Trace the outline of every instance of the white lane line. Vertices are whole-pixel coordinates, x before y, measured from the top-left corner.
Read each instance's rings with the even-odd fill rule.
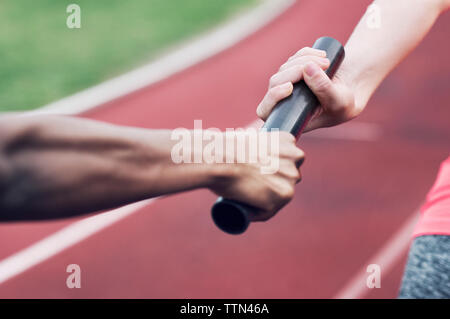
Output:
[[[27,112],[27,114],[56,114],[71,115],[81,113],[155,83],[198,63],[234,45],[258,30],[278,16],[289,7],[294,4],[296,0],[264,0],[255,8],[193,41],[153,62],[115,78],[45,106],[34,111]]]
[[[356,274],[333,298],[336,299],[353,299],[362,298],[373,290],[366,286],[366,281],[369,274],[366,270],[368,265],[372,264],[376,264],[380,266],[382,278],[389,273],[399,260],[403,253],[405,253],[409,247],[412,237],[413,231],[419,216],[418,211],[406,220],[406,221],[389,240],[385,243],[381,249],[368,260]],[[383,281],[381,278],[381,286],[383,285]]]
[[[150,199],[129,205],[77,221],[22,250],[4,259],[0,263],[0,284],[26,271],[32,267],[39,264],[72,246],[78,243],[100,231],[113,224],[136,212],[153,201],[155,199]]]

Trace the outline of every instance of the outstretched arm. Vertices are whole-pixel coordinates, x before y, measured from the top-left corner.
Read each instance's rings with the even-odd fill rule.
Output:
[[[170,162],[170,150],[172,143],[169,131],[148,130],[116,126],[88,120],[53,116],[7,116],[0,119],[1,158],[0,163],[0,215],[2,220],[39,219],[70,216],[113,207],[123,204],[171,192],[210,185],[214,174],[212,166],[194,165],[183,167]]]
[[[295,165],[304,155],[295,145],[295,139],[288,134],[280,135],[280,154],[279,170],[273,174],[261,175],[259,163],[237,163],[234,152],[232,160],[236,164],[212,163],[175,163],[172,159],[172,147],[180,141],[171,139],[171,130],[152,130],[118,126],[85,119],[55,116],[2,116],[0,120],[0,221],[60,218],[98,211],[161,195],[199,188],[208,188],[219,195],[249,203],[268,213],[274,212],[291,199],[295,184],[299,178],[299,171]],[[224,145],[237,137],[217,133]],[[189,153],[203,152],[203,146],[194,146]],[[217,152],[227,152],[218,148]]]
[[[375,10],[368,10],[354,30],[345,47],[346,51],[346,57],[334,78],[330,80],[323,70],[330,64],[320,58],[325,56],[322,51],[305,48],[289,59],[271,79],[268,92],[258,107],[257,113],[264,121],[277,102],[291,94],[293,83],[303,79],[317,96],[321,104],[319,112],[306,127],[306,131],[322,127],[332,126],[352,119],[362,112],[371,96],[385,77],[418,45],[430,29],[440,14],[450,7],[450,0],[374,0]],[[380,21],[379,26],[372,26],[366,22],[370,15],[379,13]]]

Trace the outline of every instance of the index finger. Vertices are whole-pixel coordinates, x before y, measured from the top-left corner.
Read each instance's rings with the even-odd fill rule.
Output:
[[[288,59],[288,61],[299,57],[302,56],[311,55],[321,57],[325,57],[327,56],[326,51],[312,48],[308,47],[304,47],[298,51],[292,56]]]

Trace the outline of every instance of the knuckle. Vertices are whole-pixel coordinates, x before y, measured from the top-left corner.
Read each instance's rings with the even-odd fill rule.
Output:
[[[304,58],[304,57],[293,56],[285,63],[280,67],[280,71],[283,71],[288,69],[292,67],[292,66],[299,65],[303,64]]]
[[[293,59],[292,61],[290,61],[286,63],[281,66],[279,72],[283,72],[289,69],[292,65],[294,61]]]
[[[295,65],[291,66],[288,70],[289,70],[294,74],[296,75],[303,72],[303,65]]]
[[[295,142],[295,138],[291,133],[284,131],[278,131],[279,136],[282,141],[291,142]]]
[[[297,150],[293,153],[292,158],[293,161],[295,166],[298,167],[303,164],[304,160],[304,153],[301,151]]]
[[[307,53],[305,52],[308,52],[311,48],[307,46],[308,47],[304,47],[298,51],[298,55],[303,55]]]
[[[291,200],[293,198],[294,194],[294,188],[290,185],[285,187],[284,187],[280,189],[279,195],[282,201],[287,202]]]
[[[312,60],[312,58],[308,56],[299,56],[294,59],[293,59],[291,63],[294,64],[299,65],[303,65],[307,63],[307,62]]]
[[[326,91],[330,89],[331,85],[330,81],[319,74],[317,75],[316,75],[314,80],[315,82],[315,86],[318,91]]]
[[[268,92],[269,97],[273,100],[278,98],[280,91],[278,86],[273,86],[275,87],[271,87]]]
[[[298,156],[300,156],[298,148],[295,144],[295,142],[291,142],[293,143],[289,143],[289,145],[287,149],[287,155],[288,155],[290,159],[294,160],[298,158]]]
[[[269,86],[272,87],[277,83],[278,75],[278,73],[277,73],[273,75],[272,75],[269,80]]]
[[[263,113],[262,107],[261,104],[257,107],[256,112],[257,116],[261,118],[262,118],[264,114]]]
[[[286,69],[290,64],[289,61],[290,63],[290,59],[288,62],[286,62],[280,66],[279,71],[282,71]]]
[[[304,151],[303,151],[297,147],[295,147],[294,156],[295,160],[299,160],[303,159],[305,155]]]
[[[289,170],[288,175],[290,179],[292,179],[293,182],[297,181],[299,179],[300,175],[299,171],[297,170],[295,166],[294,166]]]

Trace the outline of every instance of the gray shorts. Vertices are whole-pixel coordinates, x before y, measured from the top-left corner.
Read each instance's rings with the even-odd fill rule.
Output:
[[[399,298],[418,298],[422,299],[427,298],[450,298],[450,236],[440,235],[428,235],[415,238],[411,247],[399,295]]]

